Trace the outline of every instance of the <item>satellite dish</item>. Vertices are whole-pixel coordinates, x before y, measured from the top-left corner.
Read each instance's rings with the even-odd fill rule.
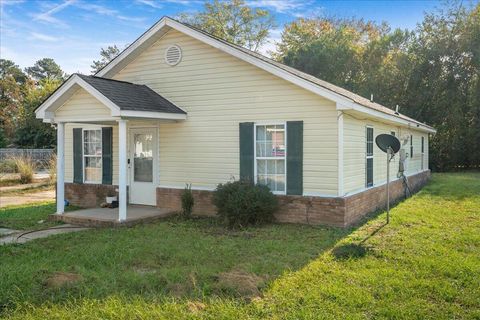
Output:
[[[400,142],[395,136],[388,134],[381,134],[376,137],[375,141],[377,145],[382,151],[386,153],[389,148],[393,151],[393,154],[397,153],[400,149],[401,145],[400,146]]]
[[[388,134],[381,134],[376,137],[375,141],[377,145],[381,150],[387,154],[387,171],[386,192],[386,196],[387,218],[387,225],[389,222],[390,197],[389,191],[390,177],[390,172],[389,165],[395,154],[399,151],[401,146],[399,140],[395,136]]]

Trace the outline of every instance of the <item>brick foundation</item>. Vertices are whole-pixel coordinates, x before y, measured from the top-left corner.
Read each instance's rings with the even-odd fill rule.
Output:
[[[98,207],[101,203],[105,202],[106,196],[118,194],[114,191],[119,187],[115,185],[90,184],[65,183],[65,199],[69,201],[71,204],[86,208]]]
[[[286,195],[278,196],[280,204],[280,209],[276,212],[275,217],[278,222],[336,226],[341,227],[345,227],[353,224],[369,213],[386,206],[386,198],[385,191],[386,185],[375,187],[359,193],[344,197],[338,197],[288,196]],[[212,192],[208,191],[192,190],[195,204],[193,210],[193,214],[203,216],[212,216],[216,214],[216,208],[212,203]],[[181,197],[182,189],[161,188],[157,188],[157,207],[168,208],[177,211],[181,211]],[[409,186],[412,192],[416,192],[427,183],[430,177],[430,171],[424,171],[424,172],[408,177]],[[404,197],[404,189],[401,181],[397,180],[390,183],[390,198],[392,204]]]
[[[351,225],[359,220],[367,214],[386,207],[386,183],[385,185],[372,188],[362,192],[349,196],[345,196],[345,226]],[[430,177],[430,171],[428,170],[408,177],[408,186],[412,193],[418,192],[428,181]],[[390,183],[390,203],[392,204],[406,197],[402,180],[396,180]]]

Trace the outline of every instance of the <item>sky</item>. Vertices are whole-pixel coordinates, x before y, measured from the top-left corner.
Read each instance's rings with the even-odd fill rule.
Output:
[[[115,44],[122,49],[133,41],[163,16],[174,17],[183,12],[196,12],[202,9],[203,1],[199,0],[40,0],[0,0],[0,58],[12,60],[22,68],[31,66],[38,60],[45,57],[53,58],[66,73],[80,72],[90,74],[92,61],[99,59],[100,48]],[[278,25],[271,31],[268,43],[261,49],[262,53],[275,48],[275,41],[279,40],[283,25],[300,17],[323,16],[345,18],[357,17],[378,22],[387,21],[393,28],[412,29],[423,19],[424,11],[432,11],[442,3],[434,0],[424,1],[382,1],[298,0],[245,0],[250,6],[263,8],[272,12]]]

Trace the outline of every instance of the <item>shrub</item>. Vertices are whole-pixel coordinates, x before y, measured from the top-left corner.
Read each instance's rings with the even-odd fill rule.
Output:
[[[11,159],[7,159],[5,160],[0,162],[0,173],[13,173],[17,172],[17,168],[15,162]]]
[[[186,186],[182,193],[181,197],[182,209],[182,216],[187,219],[191,217],[192,210],[194,205],[194,200],[193,195],[191,189],[191,184],[186,184]]]
[[[14,157],[13,160],[16,166],[18,171],[20,174],[20,182],[23,184],[31,183],[33,181],[33,177],[35,170],[35,164],[33,160],[29,157]]]
[[[218,214],[227,224],[230,228],[243,227],[250,225],[263,224],[273,220],[273,213],[278,209],[278,201],[267,186],[261,185],[255,185],[248,181],[239,180],[218,185],[213,197],[213,203],[216,205]]]

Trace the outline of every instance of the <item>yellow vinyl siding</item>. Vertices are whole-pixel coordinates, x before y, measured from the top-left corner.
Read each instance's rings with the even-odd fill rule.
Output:
[[[159,185],[164,186],[183,188],[186,183],[193,183],[193,187],[211,189],[219,183],[227,181],[233,177],[238,178],[239,170],[239,123],[264,121],[281,122],[292,120],[304,120],[304,190],[306,194],[337,195],[337,124],[335,104],[256,67],[172,29],[115,76],[115,79],[147,85],[188,112],[187,120],[182,122],[160,124],[160,156]],[[167,65],[164,61],[164,50],[171,44],[180,45],[182,52],[182,61],[175,67]]]
[[[366,149],[365,145],[366,139],[365,134],[367,125],[373,127],[375,137],[383,133],[390,134],[393,130],[396,136],[401,142],[401,147],[408,153],[410,153],[410,142],[403,144],[402,136],[413,134],[414,150],[414,158],[407,160],[407,168],[406,175],[410,175],[421,171],[421,136],[425,136],[425,149],[424,170],[428,169],[428,134],[415,130],[381,122],[377,119],[359,119],[345,113],[344,118],[344,189],[346,194],[351,193],[365,189],[366,177],[366,164],[365,155]],[[373,180],[374,186],[382,184],[386,182],[386,154],[379,149],[374,142],[374,155]],[[390,163],[390,176],[392,180],[397,178],[399,163],[399,156],[398,153]]]
[[[79,88],[72,96],[69,100],[65,102],[62,106],[55,111],[55,117],[73,119],[90,119],[94,120],[100,117],[110,117],[110,109],[104,105],[94,97],[82,88]]]
[[[101,126],[78,124],[69,123],[65,125],[65,151],[64,149],[65,157],[65,182],[73,183],[73,128],[96,129],[101,128]],[[112,184],[118,185],[118,170],[119,166],[118,161],[118,126],[113,126],[112,135],[112,139],[113,143],[112,148],[112,155],[113,159]],[[104,125],[102,126],[108,127],[108,125]]]

